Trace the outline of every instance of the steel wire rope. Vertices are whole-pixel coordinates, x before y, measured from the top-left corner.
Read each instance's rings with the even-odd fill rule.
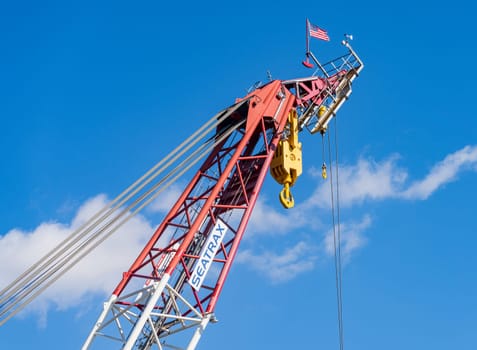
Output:
[[[197,152],[198,154],[201,150],[202,152],[202,148],[198,150]],[[196,156],[195,155],[195,154],[191,156],[192,157]],[[187,161],[187,160],[186,159],[186,161]],[[166,178],[167,180],[167,177]],[[126,211],[127,213],[127,210]]]
[[[67,248],[61,250],[62,246],[66,246],[69,241],[73,240],[73,244],[79,240],[93,229],[97,225],[103,221],[135,194],[147,185],[181,155],[188,150],[200,140],[204,138],[208,133],[222,121],[228,117],[242,105],[247,101],[245,100],[218,113],[204,124],[170,153],[124,191],[89,220],[72,233],[69,237],[64,240],[52,250],[6,287],[0,293],[1,297],[0,303],[4,302],[12,296],[17,291],[19,287],[14,288],[21,280],[26,279],[29,275],[36,274],[43,269],[55,259],[62,255]],[[155,171],[171,157],[174,158],[152,175],[151,174]],[[126,198],[121,201],[120,199],[125,196],[128,192],[132,192]],[[150,174],[151,178],[147,180],[141,185],[138,185],[146,179]],[[97,220],[96,219],[107,210],[107,213]],[[184,148],[184,144],[188,146],[180,153],[179,151]],[[202,137],[196,138],[200,133],[202,133]],[[119,201],[121,202],[114,207],[112,206]],[[172,157],[175,153],[179,153],[176,157]],[[48,259],[47,263],[43,262]],[[136,186],[136,190],[132,191]],[[212,126],[209,125],[215,122]],[[7,293],[12,288],[14,289]],[[73,237],[80,236],[77,238]],[[53,256],[49,259],[47,258]]]
[[[44,273],[48,272],[52,267],[48,268],[47,269],[48,265],[55,264],[55,258],[56,260],[66,253],[68,249],[73,247],[77,243],[96,227],[100,224],[105,221],[105,217],[103,215],[103,220],[99,220],[95,223],[95,227],[91,227],[80,235],[72,242],[65,246],[62,250],[55,254],[55,256],[49,259],[49,261],[41,266],[41,268],[36,269],[39,271],[33,271],[37,274],[32,276],[33,280],[39,277],[37,275],[41,273],[40,269],[46,270]],[[139,189],[134,192],[130,194],[128,198],[121,202],[113,208],[110,209],[110,213],[114,212],[122,204],[133,195],[140,189]],[[17,292],[22,288],[20,284],[17,288],[12,290],[4,299],[9,297],[15,296],[15,292]],[[25,282],[26,287],[27,286],[31,285],[31,282]],[[152,181],[151,178],[148,182]],[[67,258],[63,256],[63,259]],[[56,264],[59,262],[57,260]],[[8,300],[5,302],[8,303]]]
[[[341,339],[342,349],[344,346],[343,311],[342,288],[342,267],[341,244],[341,234],[340,211],[340,195],[339,187],[340,185],[339,178],[338,141],[338,126],[337,117],[335,117],[334,120],[335,127],[334,128],[335,157],[336,179],[336,200],[337,210],[338,232],[338,255],[339,269],[338,273],[339,279],[339,293],[340,307],[341,329]]]
[[[5,313],[12,308],[18,303],[25,297],[33,291],[53,274],[61,268],[61,266],[65,265],[68,261],[72,255],[75,256],[75,251],[78,252],[85,246],[89,244],[89,242],[93,240],[107,229],[128,212],[132,208],[138,203],[136,202],[124,209],[112,220],[101,227],[98,232],[81,242],[80,242],[78,247],[74,250],[69,252],[59,260],[58,260],[42,273],[36,276],[31,282],[27,284],[25,288],[21,289],[19,293],[14,296],[18,298],[16,302],[13,298],[13,304],[5,308],[0,315]],[[167,179],[171,173],[164,178],[161,182],[157,184],[158,186],[164,183]],[[144,199],[147,193],[140,198]]]
[[[200,153],[204,147],[200,147],[195,153],[190,156],[180,164],[167,175],[159,182],[155,186],[154,188],[144,194],[133,203],[128,206],[129,207],[123,209],[118,215],[109,222],[104,224],[97,232],[92,234],[92,236],[83,241],[78,243],[79,247],[75,250],[82,249],[83,246],[88,244],[88,241],[94,239],[95,235],[99,235],[116,221],[129,212],[136,204],[142,200],[149,194],[156,189],[168,179],[174,172],[178,171],[179,167],[186,163],[188,160],[196,155],[196,153]],[[68,261],[68,257],[76,251],[74,250],[69,252],[59,260],[56,260],[50,267],[40,274],[33,278],[32,282],[28,283],[26,288],[20,291],[20,295],[17,296],[21,297],[27,295],[46,279],[48,279],[48,272],[55,268],[55,266],[62,265]],[[4,310],[0,315],[1,315],[8,310]],[[29,288],[30,292],[24,290]],[[37,283],[33,287],[32,286],[33,283]],[[39,282],[35,281],[42,280]],[[42,277],[46,275],[46,277]]]
[[[197,153],[202,151],[202,148],[200,148],[183,161],[180,165],[187,164],[184,168],[161,188],[157,191],[159,184],[149,190],[147,195],[152,194],[144,202],[108,232],[100,239],[87,249],[84,247],[99,236],[99,235],[94,236],[81,245],[86,251],[81,254],[71,263],[67,265],[68,261],[74,258],[82,250],[77,250],[70,256],[65,264],[62,264],[54,269],[48,276],[42,278],[27,294],[23,295],[21,299],[9,307],[7,311],[19,303],[29,294],[33,292],[35,293],[27,299],[9,314],[4,319],[0,320],[0,326],[20,311],[47,288],[65,273],[77,264],[82,258],[88,254],[131,218],[135,215],[159,195],[164,190],[173,183],[188,170],[199,160],[205,156],[206,152],[194,159]],[[216,144],[220,142],[243,123],[243,122],[234,126],[233,126],[223,133],[221,137],[215,140],[213,144],[207,148],[207,151],[212,149]],[[55,273],[57,275],[47,282],[44,281]],[[44,282],[45,282],[44,286],[38,289],[35,288]],[[108,226],[114,223],[118,218],[106,226]],[[138,203],[134,203],[134,205],[130,205],[129,209]],[[0,315],[6,314],[4,310]],[[141,200],[146,198],[145,194]],[[178,165],[174,170],[178,169]],[[59,271],[63,267],[63,270]]]
[[[198,141],[206,136],[208,132],[242,105],[242,102],[226,110],[220,112],[206,123],[188,138],[172,152],[157,164],[115,199],[106,206],[88,221],[79,228],[71,235],[63,241],[54,249],[28,270],[25,272],[1,292],[4,294],[14,284],[19,282],[20,278],[25,278],[28,272],[31,274],[36,273],[43,268],[60,255],[65,252],[65,249],[55,254],[47,263],[40,265],[46,258],[64,245],[69,241],[73,239],[75,235],[83,231],[86,226],[91,223],[90,227],[84,232],[78,238],[74,240],[73,244],[76,242],[93,229],[98,224],[105,220],[106,218],[135,194],[149,183],[163,171],[168,166],[187,150],[197,143]],[[184,145],[189,145],[185,149],[154,174],[134,191],[131,193],[114,207],[112,207],[118,200],[129,192],[138,184],[154,171],[175,153],[182,149]],[[106,210],[109,212],[104,215],[93,223],[94,220]],[[2,302],[13,294],[13,291],[0,300]],[[208,127],[213,121],[217,121],[212,126]],[[195,137],[202,132],[202,136],[198,138]],[[206,127],[207,131],[203,132]],[[195,139],[191,144],[190,141]]]
[[[334,253],[335,275],[336,296],[337,300],[337,314],[338,322],[339,344],[340,350],[344,350],[343,324],[342,315],[341,282],[341,261],[340,248],[337,248],[341,245],[340,238],[337,234],[335,218],[335,208],[333,180],[333,173],[331,145],[330,136],[328,132],[328,153],[330,164],[330,181],[331,203],[332,224],[333,228],[333,239]],[[339,165],[335,164],[336,168]]]
[[[58,259],[61,259],[63,255],[89,233],[101,224],[106,221],[107,218],[113,214],[115,210],[116,210],[134,195],[142,189],[159,175],[158,172],[155,177],[150,179],[130,194],[124,199],[114,206],[109,208],[108,212],[99,219],[86,230],[80,234],[76,235],[77,236],[70,244],[65,245],[63,240],[62,244],[66,246],[60,250],[45,263],[40,267],[37,268],[37,271],[33,271],[31,274],[35,273],[31,278],[36,279],[41,272],[40,270],[46,270],[46,272],[52,268],[48,268],[49,265],[58,263]],[[17,291],[22,288],[20,284],[16,289],[14,289],[3,298],[2,301],[9,297],[14,296]],[[172,163],[167,163],[165,167],[169,166]],[[30,284],[30,282],[25,282],[26,286]],[[71,236],[65,240],[71,240]],[[112,219],[113,222],[118,216]],[[170,161],[174,161],[177,159],[175,158]]]
[[[22,274],[18,277],[0,292],[1,297],[0,303],[4,303],[8,299],[21,287],[15,287],[18,283],[33,274],[38,274],[40,270],[45,268],[57,258],[63,254],[66,250],[78,241],[114,212],[118,208],[148,184],[179,157],[207,135],[210,131],[247,101],[242,102],[218,113],[185,140],[181,144],[125,190],[112,201],[76,230],[68,237]],[[151,175],[155,171],[171,157],[173,158],[165,165],[155,173]],[[96,221],[96,219],[105,212],[108,212]],[[196,138],[200,133],[202,133],[202,137]],[[144,181],[150,174],[150,179]],[[74,241],[69,246],[68,241]],[[174,157],[172,157],[175,153],[179,153]],[[188,146],[183,149],[184,145]],[[64,245],[66,248],[61,249]],[[13,291],[8,292],[11,288]],[[143,181],[142,185],[138,185]],[[133,191],[134,187],[138,187]],[[127,196],[128,192],[132,192]],[[212,126],[209,125],[215,122]],[[127,197],[121,200],[125,196]],[[45,264],[45,260],[48,260]]]

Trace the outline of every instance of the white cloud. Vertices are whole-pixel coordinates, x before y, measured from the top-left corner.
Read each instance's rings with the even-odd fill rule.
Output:
[[[122,276],[122,272],[127,270],[135,257],[143,247],[153,228],[147,220],[141,215],[136,215],[124,225],[113,235],[89,255],[51,286],[36,300],[27,308],[41,314],[40,323],[45,322],[47,310],[51,308],[64,309],[78,305],[86,298],[92,294],[109,295]],[[33,230],[28,232],[17,229],[12,230],[1,236],[0,241],[0,289],[5,286],[70,234],[78,227],[102,208],[107,202],[106,196],[98,195],[85,203],[81,206],[70,224],[64,224],[53,222],[43,223]]]
[[[422,180],[414,180],[410,185],[405,183],[409,176],[409,171],[397,165],[399,157],[395,154],[381,162],[370,159],[360,158],[355,165],[344,165],[339,167],[339,175],[340,205],[345,208],[368,200],[373,201],[397,198],[412,200],[425,200],[444,185],[454,180],[460,172],[468,169],[476,171],[477,165],[477,146],[467,146],[449,155],[436,164]],[[321,181],[311,197],[305,203],[305,207],[309,208],[316,207],[325,208],[330,207],[330,184],[328,179],[325,183]],[[317,172],[312,170],[313,176],[318,177]]]
[[[340,166],[339,171],[339,185],[340,205],[344,207],[348,207],[354,204],[361,203],[366,200],[379,200],[391,197],[396,197],[399,189],[408,177],[407,171],[398,167],[397,164],[398,155],[394,155],[381,162],[377,162],[371,159],[359,159],[356,165]],[[321,182],[311,197],[306,202],[306,207],[312,207],[329,208],[331,203],[330,196],[330,181],[329,178],[326,182]]]
[[[368,201],[381,201],[389,199],[424,200],[447,183],[455,179],[459,173],[467,169],[477,171],[477,146],[467,146],[447,156],[433,167],[423,179],[414,181],[409,185],[407,181],[409,177],[408,170],[398,165],[399,155],[393,155],[382,161],[360,158],[355,165],[342,165],[339,170],[340,190],[340,206],[344,208]],[[330,209],[330,180],[321,181],[321,171],[312,171],[313,175],[320,180],[315,190],[307,200],[288,211],[274,209],[263,201],[259,201],[254,211],[248,232],[255,233],[251,238],[256,238],[257,234],[282,235],[294,232],[303,227],[311,228],[315,231],[321,228],[317,221],[315,213],[317,208],[324,209]],[[282,282],[291,279],[305,269],[312,267],[311,261],[305,259],[298,261],[282,259],[290,256],[288,251],[281,255],[268,251],[259,254],[249,249],[239,254],[241,262],[249,264],[252,268],[269,277],[273,282]],[[369,216],[365,216],[360,222],[346,222],[341,224],[341,250],[343,261],[349,261],[352,254],[365,245],[367,240],[364,233],[371,225],[371,220]],[[334,253],[332,231],[326,233],[323,242],[326,254],[330,255]]]
[[[312,254],[313,248],[305,242],[301,241],[294,246],[285,250],[282,254],[278,254],[268,251],[258,254],[249,249],[238,252],[236,259],[237,263],[244,263],[267,278],[273,283],[278,283],[285,282],[294,278],[300,274],[313,269],[316,259],[316,255]]]
[[[166,189],[166,190],[159,194],[157,198],[147,207],[150,212],[156,212],[167,213],[172,207],[176,202],[183,191],[183,186],[179,184],[173,184]]]
[[[278,210],[266,203],[266,198],[259,198],[255,206],[249,222],[247,230],[248,232],[247,236],[249,237],[257,235],[282,235],[288,233],[294,229],[302,226],[306,221],[306,217],[305,219],[301,210],[288,210],[280,209]]]
[[[394,155],[380,162],[369,159],[359,159],[355,165],[341,166],[340,171],[340,205],[346,207],[365,202],[396,198],[410,200],[425,200],[444,185],[456,179],[460,172],[469,169],[477,172],[477,146],[467,146],[449,155],[435,165],[423,179],[414,181],[407,185],[408,171],[397,164],[398,157]],[[144,216],[136,215],[85,259],[49,288],[30,308],[43,315],[43,322],[49,308],[65,309],[82,303],[84,299],[92,295],[109,294],[143,246],[153,229],[150,223]],[[29,232],[14,228],[0,237],[0,288],[6,285],[98,211],[108,202],[106,196],[98,195],[82,205],[70,223],[46,222]],[[264,235],[282,235],[295,232],[302,227],[312,227],[316,231],[316,217],[315,212],[317,208],[330,208],[329,181],[321,181],[309,199],[291,210],[278,210],[271,206],[262,198],[257,203],[248,228],[254,239]],[[275,283],[284,282],[314,268],[319,252],[298,238],[296,244],[280,253],[269,251],[257,252],[249,248],[238,252],[237,262],[246,264]],[[372,225],[369,216],[365,216],[360,222],[344,222],[341,227],[343,260],[348,261],[354,252],[366,244],[365,231]],[[182,191],[177,184],[164,192],[149,208],[150,212],[163,212],[169,210]],[[333,235],[329,232],[324,235],[323,245],[326,254],[333,253]]]
[[[433,193],[445,184],[455,180],[459,172],[468,169],[477,170],[477,146],[467,146],[445,157],[442,161],[436,164],[425,178],[421,180],[413,182],[406,190],[401,193],[401,197],[408,199],[426,199]]]

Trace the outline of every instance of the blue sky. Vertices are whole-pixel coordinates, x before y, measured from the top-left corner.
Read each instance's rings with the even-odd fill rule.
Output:
[[[325,61],[344,51],[339,43],[345,31],[354,34],[353,46],[366,64],[361,76],[355,82],[353,93],[338,115],[344,260],[343,281],[345,347],[349,349],[476,349],[477,311],[475,195],[477,187],[477,122],[474,104],[477,74],[472,61],[477,49],[473,27],[476,5],[454,0],[451,5],[424,1],[404,1],[390,4],[374,1],[332,3],[268,1],[243,1],[234,6],[218,2],[186,2],[164,4],[160,2],[49,2],[41,4],[26,1],[0,6],[0,116],[3,130],[0,140],[0,236],[0,285],[6,285],[41,253],[151,167],[217,111],[231,104],[258,80],[267,80],[267,69],[276,79],[290,79],[311,74],[303,66],[305,17],[329,31],[331,43],[312,41],[313,53]],[[316,174],[322,163],[320,137],[302,134],[305,172],[294,188],[297,208],[284,212],[275,198],[280,187],[269,177],[216,310],[219,323],[208,326],[198,349],[239,349],[338,348],[333,259],[329,252],[330,213],[328,185]],[[184,181],[135,220],[74,273],[58,283],[25,313],[0,328],[0,343],[14,348],[77,349],[87,336],[105,300],[166,208]]]

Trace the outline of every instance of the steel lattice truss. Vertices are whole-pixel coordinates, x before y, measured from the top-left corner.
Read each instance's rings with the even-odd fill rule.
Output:
[[[313,132],[325,132],[328,123],[351,92],[351,83],[364,66],[349,45],[345,43],[350,53],[324,65],[315,60],[323,74],[307,78],[284,81],[275,80],[256,89],[229,109],[230,115],[218,124],[216,132],[216,145],[130,268],[105,304],[104,309],[82,349],[101,348],[105,341],[114,340],[122,349],[194,349],[208,323],[215,320],[214,309],[263,183],[279,139],[289,133],[287,122],[290,112],[298,116],[300,130],[306,127]],[[201,282],[196,285],[194,281],[201,263],[207,270],[200,272]],[[211,243],[218,230],[225,233],[222,238]],[[210,261],[204,261],[204,253],[209,247],[211,252]]]
[[[241,125],[226,139],[217,145],[201,167],[129,271],[125,273],[122,280],[107,303],[103,312],[85,346],[89,346],[89,341],[100,336],[118,341],[125,348],[148,349],[155,343],[159,348],[183,348],[194,344],[207,324],[213,317],[214,307],[228,272],[264,178],[281,130],[284,126],[293,101],[290,93],[282,88],[280,82],[276,81],[256,94],[217,129],[228,128],[228,124]],[[213,259],[211,269],[198,292],[187,283],[199,258],[205,241],[219,220],[227,226],[227,231]],[[189,344],[177,344],[174,335],[191,328],[192,338],[187,339]],[[279,106],[282,113],[276,113]]]

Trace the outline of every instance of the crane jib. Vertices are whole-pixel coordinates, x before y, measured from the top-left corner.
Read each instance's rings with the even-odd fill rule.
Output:
[[[199,155],[207,154],[203,162],[142,251],[119,283],[105,309],[100,315],[83,347],[84,350],[101,348],[101,341],[115,341],[125,350],[145,350],[153,347],[194,350],[208,323],[215,322],[215,308],[237,252],[266,175],[271,167],[288,188],[284,197],[288,208],[293,201],[289,190],[301,170],[301,154],[297,134],[306,128],[312,133],[327,131],[328,124],[351,93],[351,84],[363,68],[363,63],[345,40],[348,53],[322,65],[310,52],[310,56],[320,69],[310,77],[288,80],[273,80],[262,86],[258,86],[246,96],[214,117],[207,130],[215,126],[215,135],[203,136],[207,142],[182,163],[188,166]],[[138,290],[137,286],[149,279],[155,283]],[[163,270],[161,262],[171,256]],[[273,159],[282,154],[286,161]],[[136,299],[148,293],[148,299]],[[291,144],[297,149],[287,150]]]

